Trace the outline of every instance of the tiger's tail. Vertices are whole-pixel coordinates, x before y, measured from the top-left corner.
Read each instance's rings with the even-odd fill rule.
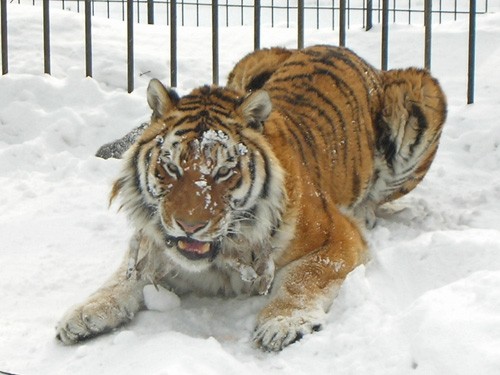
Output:
[[[228,76],[227,87],[235,90],[249,92],[257,90],[263,87],[263,86],[271,76],[292,54],[293,50],[276,47],[274,48],[258,50],[249,54],[238,62]]]

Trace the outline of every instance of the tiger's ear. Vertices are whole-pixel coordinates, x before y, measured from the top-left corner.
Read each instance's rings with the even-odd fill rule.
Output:
[[[246,96],[240,106],[243,116],[249,126],[257,130],[262,131],[263,127],[263,124],[270,114],[272,109],[272,105],[271,100],[268,93],[264,90],[259,90],[251,93]]]
[[[175,91],[171,89],[167,88],[157,79],[152,79],[149,84],[147,90],[147,101],[153,112],[153,117],[161,117],[175,107],[175,106],[179,100],[179,97]]]

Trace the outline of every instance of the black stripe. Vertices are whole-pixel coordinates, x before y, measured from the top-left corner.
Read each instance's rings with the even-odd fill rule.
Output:
[[[140,207],[136,207],[135,211],[130,214],[135,214],[137,210],[142,210],[144,215],[145,213],[149,218],[153,217],[156,209],[156,207],[149,205],[144,199],[144,192],[141,185],[141,177],[139,173],[140,169],[139,166],[141,162],[140,154],[143,150],[138,147],[131,160],[133,164],[133,175],[130,177],[133,179],[135,188],[139,194],[141,198],[141,203]]]
[[[396,152],[397,148],[396,144],[392,138],[390,129],[388,124],[382,119],[382,115],[380,113],[378,116],[378,120],[375,122],[377,131],[377,139],[376,144],[378,151],[382,153],[386,162],[391,169],[394,169],[393,164],[396,156]]]
[[[174,134],[177,136],[182,136],[189,133],[194,132],[198,131],[197,130],[196,128],[189,128],[187,129],[183,129],[177,130]]]
[[[248,92],[257,90],[263,87],[264,85],[269,79],[274,72],[270,71],[269,71],[258,74],[257,76],[253,77],[251,81],[246,85],[245,90],[246,91]]]
[[[253,187],[254,189],[256,174],[256,166],[255,153],[252,151],[250,151],[250,159],[248,163],[248,167],[250,176],[250,185],[246,195],[241,200],[237,200],[236,199],[235,204],[241,207],[245,206],[249,199],[252,193]]]
[[[141,194],[142,194],[141,182],[140,177],[139,170],[140,172],[139,166],[140,158],[139,160],[139,155],[141,151],[141,147],[137,147],[133,156],[131,160],[133,167],[131,168],[133,172],[133,176],[132,177],[134,181],[134,185],[137,191]]]
[[[414,143],[410,147],[410,155],[413,155],[415,147],[417,147],[421,142],[424,134],[428,127],[427,119],[419,106],[414,103],[412,107],[411,115],[417,119],[417,128],[418,126],[417,133]],[[407,126],[409,126],[407,121]]]
[[[366,82],[365,76],[365,72],[374,70],[374,68],[348,49],[342,48],[329,48],[327,49],[323,49],[324,53],[317,53],[316,56],[311,59],[311,63],[323,64],[335,69],[338,71],[341,70],[336,63],[340,61],[348,66],[355,72],[362,82]]]
[[[354,91],[350,85],[349,85],[341,78],[336,74],[328,70],[320,68],[315,68],[313,74],[315,74],[328,77],[335,82],[336,87],[341,91],[343,95],[349,102],[352,108],[356,111],[363,110],[358,99],[358,94]],[[362,113],[353,113],[353,115],[357,115],[358,119],[362,118]],[[365,91],[366,96],[368,97],[368,91],[366,85],[364,85]],[[359,133],[358,135],[358,145],[360,145]],[[367,106],[370,100],[366,100]],[[358,123],[358,126],[362,125]]]
[[[336,123],[321,106],[313,105],[310,100],[300,104],[306,107],[316,110],[319,116],[323,118],[330,126],[329,128],[333,133],[333,140],[326,137],[322,127],[317,125],[316,128],[320,133],[325,143],[331,146],[333,145],[337,154],[338,151],[336,147],[339,139],[337,133]],[[325,103],[327,107],[332,108],[339,121],[343,134],[343,139],[347,139],[345,121],[343,115],[337,105],[328,98],[314,86],[307,84],[300,85],[292,82],[292,87],[298,89],[305,89],[307,92],[312,93],[318,97],[321,101]],[[285,91],[289,91],[289,89],[279,88],[279,90]],[[346,158],[346,153],[344,153],[344,158]]]
[[[266,199],[269,195],[269,190],[271,182],[272,177],[271,166],[271,162],[265,150],[261,148],[258,144],[250,140],[246,140],[245,144],[251,145],[253,147],[258,150],[264,162],[265,178],[259,194],[259,198]]]
[[[152,192],[150,188],[150,179],[149,181],[150,174],[148,173],[151,163],[152,151],[150,148],[149,150],[146,154],[144,161],[144,162],[146,173],[145,177],[146,189],[150,196],[152,196],[153,198],[157,198],[152,194]]]
[[[304,149],[299,137],[298,136],[288,125],[285,129],[290,133],[294,141],[295,141],[294,144],[298,150],[299,153],[302,161],[305,164],[307,164],[307,157],[306,157]],[[280,111],[283,115],[288,117],[289,119],[289,112],[282,108],[281,107]],[[292,143],[292,138],[288,138],[290,143],[291,141]]]

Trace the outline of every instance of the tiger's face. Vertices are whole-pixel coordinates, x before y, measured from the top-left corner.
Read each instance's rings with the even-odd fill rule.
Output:
[[[236,91],[215,87],[203,87],[182,98],[165,88],[159,81],[153,80],[148,89],[148,101],[153,111],[151,124],[129,151],[127,157],[128,161],[122,177],[115,183],[114,196],[119,190],[124,198],[124,204],[137,228],[145,231],[161,245],[170,259],[185,269],[196,272],[208,268],[228,243],[235,243],[243,236],[254,236],[247,228],[261,232],[258,236],[268,236],[277,220],[274,208],[269,208],[274,195],[281,194],[282,176],[269,150],[262,140],[261,128],[271,109],[269,97],[266,92],[257,92],[244,99]]]
[[[190,260],[213,259],[217,254],[221,241],[226,237],[238,233],[239,227],[234,217],[240,203],[245,197],[249,174],[248,149],[244,144],[233,139],[227,131],[209,129],[199,132],[193,129],[192,134],[175,135],[175,132],[167,135],[164,140],[160,135],[157,139],[158,147],[156,158],[149,171],[148,188],[158,200],[158,209],[161,223],[168,241],[176,248],[181,255]]]

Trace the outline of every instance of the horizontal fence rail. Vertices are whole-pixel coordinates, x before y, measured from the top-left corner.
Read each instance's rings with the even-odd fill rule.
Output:
[[[169,25],[170,39],[170,74],[172,87],[177,87],[177,29],[183,26],[204,26],[212,28],[212,80],[214,84],[219,84],[219,27],[230,26],[254,26],[254,49],[260,49],[260,31],[262,26],[297,28],[297,48],[304,47],[304,28],[330,28],[339,31],[339,46],[346,46],[346,31],[354,24],[362,26],[367,32],[376,23],[381,25],[381,68],[385,70],[388,66],[389,30],[391,23],[423,24],[425,29],[424,67],[431,69],[432,24],[450,20],[456,20],[461,17],[469,20],[467,103],[474,102],[475,35],[475,23],[476,15],[488,12],[489,0],[471,1],[445,0],[253,0],[25,0],[8,0],[20,4],[42,5],[43,12],[44,72],[50,75],[50,8],[57,8],[85,13],[85,71],[87,76],[92,76],[92,16],[97,13],[125,21],[127,26],[127,85],[129,93],[134,90],[134,23],[163,24]],[[7,0],[0,0],[0,20],[2,63],[2,74],[8,73],[8,29]],[[185,17],[188,12],[196,17]]]
[[[296,27],[297,13],[301,7],[305,13],[314,15],[314,20],[310,27],[320,28],[329,27],[335,29],[338,23],[336,19],[344,3],[347,28],[351,26],[353,19],[360,15],[364,15],[364,22],[362,26],[370,29],[367,21],[381,23],[384,9],[383,4],[385,0],[230,0],[218,0],[218,7],[222,15],[220,26],[253,25],[254,7],[258,6],[262,12],[261,23],[272,27],[277,26],[277,19],[286,18],[285,27]],[[134,6],[134,17],[136,22],[152,24],[164,23],[169,24],[171,19],[172,2],[176,3],[178,8],[179,26],[210,26],[210,17],[213,0],[133,0]],[[389,0],[387,5],[391,22],[398,22],[410,24],[423,22],[425,11],[424,0]],[[431,0],[434,5],[432,13],[436,15],[435,20],[439,23],[450,20],[456,20],[461,17],[467,17],[470,9],[468,1],[460,0]],[[104,14],[109,18],[121,18],[124,22],[127,18],[127,9],[128,0],[90,0],[91,6],[91,14]],[[86,0],[50,0],[51,7],[80,12],[84,12]],[[478,4],[477,13],[488,13],[489,0],[483,0]],[[15,3],[38,5],[46,0],[8,0]],[[187,15],[194,11],[196,16],[192,19],[188,19]]]

